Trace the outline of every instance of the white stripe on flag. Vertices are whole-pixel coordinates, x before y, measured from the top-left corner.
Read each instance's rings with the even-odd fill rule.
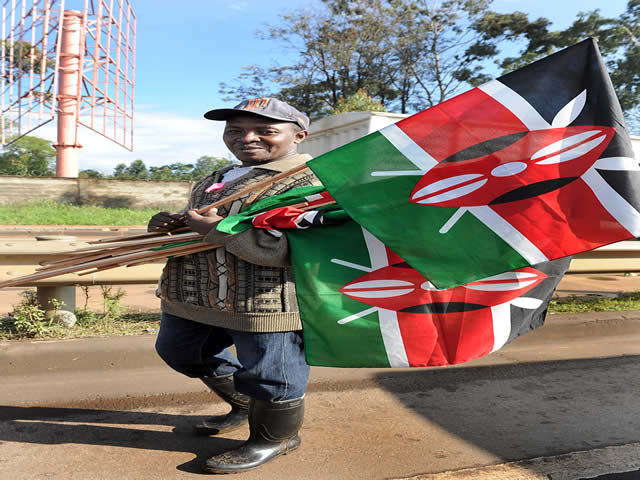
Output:
[[[388,258],[385,245],[364,228],[362,228],[364,238],[368,252],[370,256],[372,271],[388,266],[389,264]]]
[[[640,171],[640,167],[637,160],[633,158],[627,157],[605,157],[603,158],[599,158],[591,167],[595,169],[610,170],[635,171]]]
[[[418,145],[396,125],[392,124],[384,128],[379,131],[384,137],[410,161],[419,169],[424,173],[439,164],[432,156]],[[375,172],[379,176],[384,175],[384,172]]]
[[[404,345],[398,323],[397,315],[396,311],[381,309],[378,312],[380,328],[390,366],[395,368],[402,367],[408,367],[409,365]]]
[[[522,97],[517,93],[497,80],[494,80],[477,87],[482,91],[504,106],[509,110],[530,130],[540,130],[552,128],[550,124]]]
[[[503,347],[508,340],[511,330],[511,317],[510,302],[491,307],[492,318],[493,322],[493,328],[494,344],[491,353]]]
[[[640,213],[612,188],[593,167],[587,170],[581,177],[582,179],[593,192],[603,207],[628,231],[635,237],[640,236]]]
[[[548,258],[525,236],[488,206],[480,206],[476,207],[468,207],[468,211],[471,213],[507,243],[532,265],[548,260]]]
[[[361,318],[375,312],[379,310],[379,308],[377,307],[373,307],[369,309],[367,309],[362,311],[344,318],[338,321],[337,323],[341,325],[348,323],[359,318]]]

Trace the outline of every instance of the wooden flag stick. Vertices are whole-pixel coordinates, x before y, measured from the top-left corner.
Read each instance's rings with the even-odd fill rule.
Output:
[[[311,205],[303,205],[299,207],[302,210],[312,210],[316,208],[328,205],[335,204],[336,202],[335,200],[331,200],[324,203]]]
[[[170,237],[154,238],[121,242],[118,243],[112,246],[106,246],[102,244],[77,249],[69,253],[79,253],[99,250],[106,251],[107,248],[116,248],[144,246],[151,247],[151,246],[195,240],[203,238],[203,235],[197,232],[189,232],[191,233],[182,234]]]
[[[114,258],[107,258],[64,267],[56,268],[27,275],[3,282],[0,282],[0,288],[15,286],[31,281],[35,281],[44,279],[69,273],[74,273],[88,269],[99,268],[103,266],[108,265],[114,262]],[[146,250],[142,252],[126,254],[117,257],[117,261],[126,262],[132,261],[144,258],[156,253],[156,251]],[[170,256],[173,250],[171,248],[163,250],[166,256]]]
[[[111,237],[107,237],[85,242],[90,244],[105,243],[113,243],[132,240],[135,239],[141,239],[162,236],[167,236],[169,237],[175,234],[191,231],[189,227],[183,227],[167,232],[150,232],[139,234],[127,236],[117,237],[115,238]]]
[[[159,251],[147,251],[149,255],[133,262],[119,262],[119,257],[114,257],[114,263],[101,267],[96,268],[90,272],[84,272],[78,275],[84,275],[113,268],[121,267],[125,266],[128,267],[151,263],[155,262],[159,260],[165,259],[169,256],[174,257],[179,257],[219,247],[218,245],[204,244],[204,245],[200,243],[195,245],[187,245]]]
[[[39,271],[43,271],[51,268],[55,268],[72,265],[79,265],[79,264],[104,258],[116,257],[116,256],[124,254],[140,252],[149,250],[149,246],[142,246],[139,248],[134,248],[130,247],[108,250],[81,255],[76,255],[60,260],[53,262],[43,263],[43,267],[36,269]]]
[[[305,164],[302,165],[276,175],[275,176],[265,180],[224,198],[200,209],[196,210],[197,213],[202,215],[212,209],[243,196],[251,192],[271,184],[283,178],[286,178],[309,167]]]

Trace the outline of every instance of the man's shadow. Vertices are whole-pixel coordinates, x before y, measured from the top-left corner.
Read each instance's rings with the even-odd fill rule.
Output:
[[[205,460],[209,457],[240,446],[242,441],[219,437],[197,436],[191,427],[202,417],[198,416],[126,411],[85,409],[71,408],[0,406],[0,441],[53,445],[69,443],[76,444],[96,445],[153,450],[194,453],[195,458],[177,467],[177,469],[191,473],[201,473],[201,467]],[[170,431],[153,429],[153,425],[174,427]]]

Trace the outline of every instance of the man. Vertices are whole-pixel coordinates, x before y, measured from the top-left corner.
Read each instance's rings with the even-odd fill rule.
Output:
[[[194,186],[191,193],[188,208],[182,213],[159,212],[149,221],[148,231],[168,231],[186,225],[205,236],[204,241],[221,246],[208,251],[168,260],[159,284],[158,295],[162,300],[162,320],[156,344],[157,353],[174,369],[188,376],[199,378],[232,407],[228,415],[211,418],[196,426],[197,433],[208,435],[228,432],[249,422],[250,437],[240,448],[212,457],[205,462],[204,470],[211,473],[241,472],[257,467],[280,455],[295,449],[301,444],[298,432],[303,422],[304,400],[309,371],[304,356],[300,322],[291,269],[288,265],[288,248],[286,236],[260,229],[254,229],[232,236],[218,232],[214,227],[222,218],[236,213],[253,202],[295,187],[320,184],[308,168],[223,205],[206,215],[199,215],[195,210],[298,166],[310,159],[309,155],[297,153],[297,147],[308,135],[309,118],[289,105],[274,98],[245,100],[233,108],[211,110],[204,115],[207,119],[226,122],[223,137],[224,143],[242,164],[217,170]],[[227,348],[235,344],[237,359]]]

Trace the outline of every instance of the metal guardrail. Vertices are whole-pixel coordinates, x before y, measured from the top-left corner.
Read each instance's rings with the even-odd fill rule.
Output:
[[[33,273],[42,261],[48,261],[63,258],[66,253],[91,245],[85,242],[54,240],[45,242],[34,240],[5,240],[0,242],[0,281],[6,281]],[[160,262],[130,267],[120,267],[84,275],[73,273],[27,283],[23,285],[28,287],[74,285],[113,285],[136,284],[153,284],[158,282],[165,262]]]
[[[65,241],[57,240],[44,242],[33,240],[0,241],[0,281],[5,281],[33,273],[41,261],[62,258],[64,254],[77,249],[90,246],[87,242],[75,241]],[[623,241],[574,256],[569,269],[569,273],[613,273],[640,272],[640,242],[632,241]],[[85,275],[68,274],[24,284],[26,286],[96,285],[155,284],[160,277],[164,262],[160,262],[130,267],[121,267]]]
[[[588,252],[584,252],[574,256],[569,269],[569,273],[629,273],[640,272],[640,241],[624,241],[604,246]]]

